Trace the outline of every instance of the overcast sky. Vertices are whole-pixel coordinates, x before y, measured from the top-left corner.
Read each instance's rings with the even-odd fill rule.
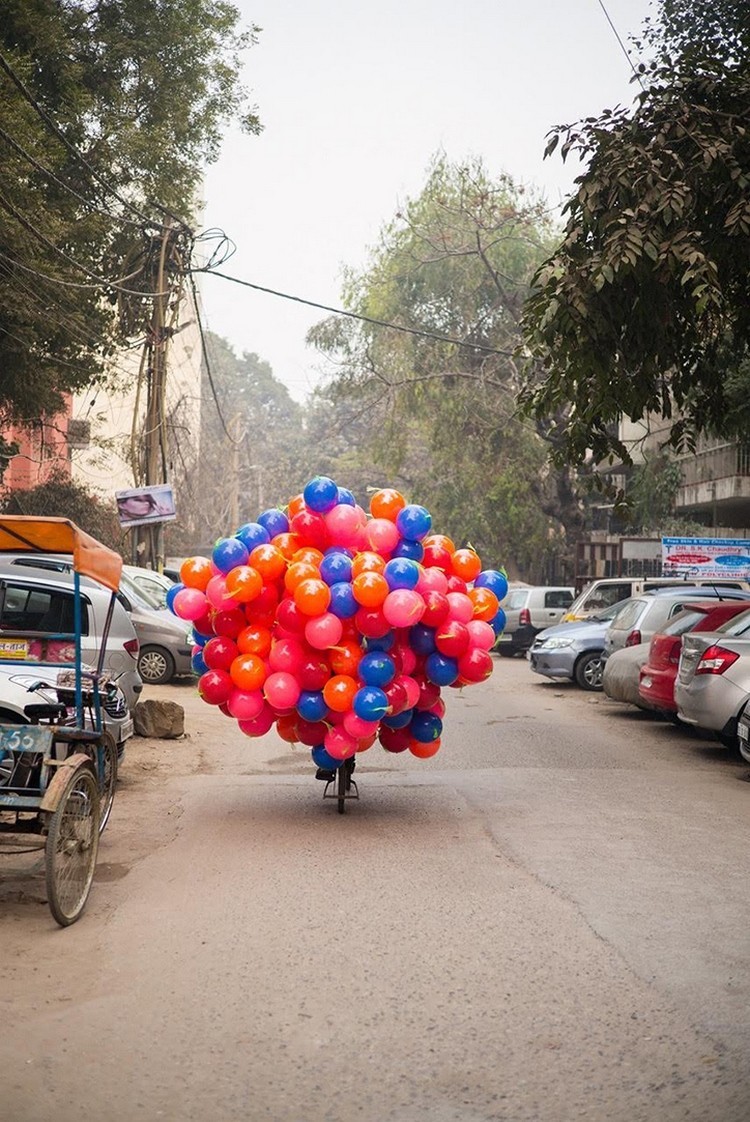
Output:
[[[265,128],[259,138],[228,132],[220,160],[206,173],[204,226],[222,228],[238,246],[235,255],[222,270],[257,284],[328,305],[339,306],[342,266],[363,266],[383,224],[392,218],[401,201],[422,191],[430,158],[441,149],[452,162],[479,155],[490,173],[509,172],[516,180],[538,187],[552,205],[569,193],[575,172],[556,156],[542,161],[547,130],[633,99],[632,71],[598,0],[380,0],[376,6],[349,0],[234,0],[245,21],[262,27],[258,44],[246,55],[245,78]],[[201,282],[206,324],[241,352],[259,353],[300,402],[315,385],[323,365],[321,357],[303,342],[307,329],[326,313],[206,276]],[[649,0],[604,0],[605,8],[625,45],[653,7]]]

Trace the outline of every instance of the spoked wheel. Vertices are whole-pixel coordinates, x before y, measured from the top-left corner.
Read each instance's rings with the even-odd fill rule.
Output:
[[[103,774],[99,773],[100,805],[100,815],[99,834],[103,832],[109,820],[115,796],[118,774],[118,758],[117,747],[113,737],[106,731],[102,736],[103,762]]]
[[[48,901],[54,920],[63,927],[75,922],[84,910],[92,884],[98,849],[100,818],[100,798],[97,778],[91,769],[85,764],[72,774],[50,819],[45,858]]]

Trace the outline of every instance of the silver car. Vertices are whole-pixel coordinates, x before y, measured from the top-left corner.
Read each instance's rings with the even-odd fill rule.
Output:
[[[175,582],[168,576],[157,571],[136,566],[124,565],[122,573],[126,577],[147,594],[148,598],[156,602],[159,608],[166,608],[166,599],[168,591],[174,586]]]
[[[738,719],[747,706],[750,695],[750,612],[733,618],[715,632],[689,633],[683,636],[681,654],[675,686],[675,699],[678,709],[678,717],[686,723],[712,732],[729,747],[737,747]]]
[[[614,651],[627,647],[649,642],[653,635],[663,630],[672,618],[681,612],[691,600],[707,600],[712,598],[712,591],[707,587],[690,586],[679,589],[667,588],[652,590],[633,597],[615,616],[605,637],[604,655],[607,659]],[[737,589],[724,588],[714,590],[717,600],[733,599],[750,600],[750,592]]]
[[[600,691],[603,665],[602,656],[605,636],[613,618],[628,601],[623,601],[581,621],[560,624],[545,629],[537,634],[529,651],[531,671],[551,679],[575,681],[583,690]]]

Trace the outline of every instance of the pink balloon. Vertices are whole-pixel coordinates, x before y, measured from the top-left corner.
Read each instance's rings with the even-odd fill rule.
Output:
[[[230,696],[227,703],[227,707],[232,716],[240,720],[251,720],[258,717],[265,705],[264,699],[260,690],[246,691],[235,689]]]
[[[380,723],[379,721],[368,721],[361,718],[352,710],[344,714],[343,723],[343,729],[351,736],[356,739],[360,739],[367,738],[378,730]]]
[[[410,627],[418,623],[424,613],[425,607],[424,601],[420,594],[414,590],[408,589],[395,589],[387,595],[382,607],[383,614],[388,622],[395,627]]]
[[[465,593],[459,592],[449,592],[447,597],[450,607],[450,613],[448,618],[465,624],[472,620],[474,607],[472,601]]]
[[[305,637],[310,646],[317,650],[323,650],[331,647],[338,643],[343,633],[343,624],[340,618],[329,612],[326,612],[319,616],[308,620],[305,626]]]
[[[226,592],[226,582],[223,574],[212,577],[207,586],[206,591],[206,596],[212,607],[217,610],[230,610],[236,608],[236,601]]]
[[[187,587],[182,589],[175,595],[172,607],[175,614],[185,620],[193,621],[199,619],[207,610],[208,602],[205,594],[197,589]]]
[[[299,639],[294,637],[276,639],[272,644],[268,659],[268,665],[272,671],[282,671],[292,674],[296,674],[304,663],[306,656],[305,648]]]
[[[373,518],[365,525],[365,538],[370,548],[384,556],[391,553],[400,539],[400,535],[395,523],[387,519],[379,518]]]
[[[342,728],[333,727],[329,729],[324,738],[324,746],[327,752],[335,759],[344,760],[354,755],[357,749],[357,739],[349,734]]]
[[[268,704],[264,702],[263,707],[257,716],[251,719],[243,719],[238,722],[242,732],[249,736],[256,737],[265,735],[273,727],[275,719],[274,713],[272,709]]]
[[[263,686],[263,693],[269,704],[278,710],[289,709],[296,705],[301,692],[300,684],[289,672],[279,671],[269,675]]]
[[[423,568],[416,586],[416,590],[421,593],[431,590],[439,592],[445,595],[448,590],[448,578],[442,570],[434,567]]]
[[[398,683],[405,689],[407,696],[407,703],[406,708],[413,708],[417,703],[421,693],[419,684],[413,677],[403,674],[393,680]]]
[[[496,636],[493,629],[490,624],[484,621],[473,619],[466,624],[467,630],[470,636],[470,646],[489,651],[494,644]]]
[[[356,508],[345,504],[339,504],[323,516],[324,521],[333,545],[346,546],[353,545],[357,539],[361,526],[360,519]]]

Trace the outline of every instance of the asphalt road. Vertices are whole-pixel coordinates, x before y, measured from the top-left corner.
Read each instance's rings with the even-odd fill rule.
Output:
[[[306,752],[274,737],[252,742],[184,685],[150,692],[185,704],[189,737],[183,742],[132,742],[87,911],[77,926],[60,931],[47,911],[36,859],[1,858],[0,943],[3,957],[0,1110],[2,1122],[71,1122],[82,1119],[240,1122],[565,1122],[575,1119],[615,1122],[746,1122],[750,1114],[750,896],[747,885],[750,797],[747,767],[721,747],[593,695],[536,679],[523,661],[499,660],[491,682],[449,696],[442,751],[428,762],[371,749],[357,764],[361,799],[341,817],[315,780]]]

